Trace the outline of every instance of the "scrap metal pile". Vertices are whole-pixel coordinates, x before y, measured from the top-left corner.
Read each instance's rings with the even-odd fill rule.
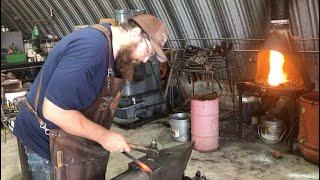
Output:
[[[187,77],[189,84],[192,84],[193,95],[194,93],[194,83],[198,81],[204,81],[209,88],[211,82],[211,86],[212,93],[215,93],[214,88],[214,83],[216,83],[221,91],[222,89],[221,81],[227,80],[228,82],[231,93],[234,94],[234,79],[233,75],[234,67],[230,60],[229,55],[231,51],[233,44],[222,41],[220,45],[215,45],[210,48],[202,48],[195,46],[191,45],[187,45],[184,50],[181,56],[175,58],[171,60],[171,64],[169,76],[167,85],[166,92],[171,94],[173,87],[179,87],[181,94],[183,99],[185,93],[183,89],[180,80],[183,76]],[[176,79],[176,81],[173,80]]]
[[[231,50],[232,46],[232,44],[228,44],[223,41],[220,46],[214,46],[211,48],[202,48],[191,45],[186,46],[184,50],[184,54],[182,58],[177,61],[178,65],[181,69],[182,70],[189,72],[198,73],[213,73],[216,78],[217,78],[218,74],[217,73],[226,68],[229,69],[227,59],[226,59],[229,51]],[[197,79],[193,79],[191,80],[195,80]]]

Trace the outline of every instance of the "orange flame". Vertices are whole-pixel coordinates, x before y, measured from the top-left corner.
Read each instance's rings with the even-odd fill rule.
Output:
[[[284,57],[281,53],[277,51],[271,50],[269,59],[270,69],[268,77],[268,81],[269,85],[273,86],[277,86],[284,83],[288,82],[287,75],[284,73],[283,68],[285,61]]]

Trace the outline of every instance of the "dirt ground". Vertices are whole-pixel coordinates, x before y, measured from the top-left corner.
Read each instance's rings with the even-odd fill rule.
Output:
[[[299,153],[293,154],[286,152],[286,147],[282,144],[271,145],[263,143],[257,136],[254,128],[247,128],[244,134],[244,138],[240,141],[237,135],[237,129],[232,120],[225,120],[220,122],[220,130],[219,149],[213,152],[207,153],[203,153],[193,150],[186,169],[185,175],[193,178],[198,170],[210,180],[248,180],[259,179],[266,180],[295,179],[299,180],[304,179],[319,179],[319,170],[318,166],[307,162]],[[132,143],[149,144],[154,139],[156,140],[160,149],[180,144],[172,139],[170,128],[162,123],[167,120],[166,118],[159,121],[151,123],[142,127],[132,130],[125,130],[121,129],[115,125],[111,129],[120,132],[126,137],[128,141]],[[17,147],[15,138],[9,135],[5,144],[3,141],[3,135],[1,141],[1,179],[8,180],[17,180],[22,179]],[[106,175],[106,179],[111,179],[128,168],[128,164],[130,160],[120,153],[112,153],[110,157]],[[283,151],[282,158],[276,159],[272,154],[275,149]],[[131,154],[137,158],[144,155],[138,152],[131,152]]]

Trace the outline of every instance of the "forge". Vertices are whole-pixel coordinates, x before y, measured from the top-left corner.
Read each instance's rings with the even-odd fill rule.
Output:
[[[285,132],[284,133],[283,139],[289,141],[289,147],[292,151],[293,144],[297,137],[299,120],[298,115],[298,106],[297,99],[303,94],[312,91],[314,85],[310,80],[307,74],[305,63],[302,59],[295,45],[294,40],[290,31],[289,8],[289,0],[272,0],[271,5],[271,19],[269,27],[269,31],[257,57],[257,69],[254,81],[248,82],[241,82],[237,84],[237,86],[239,97],[239,105],[240,111],[242,114],[243,104],[242,99],[244,95],[252,95],[256,96],[260,103],[261,107],[258,114],[266,117],[264,121],[274,121],[284,123]],[[239,132],[242,138],[242,124],[244,119],[240,113]]]
[[[270,27],[269,32],[260,52],[258,53],[257,64],[257,71],[254,84],[262,86],[294,90],[299,90],[303,89],[307,90],[312,88],[312,84],[309,79],[307,75],[305,65],[300,56],[296,47],[290,30],[289,17],[289,0],[283,0],[277,1],[273,0],[271,6],[271,16]]]

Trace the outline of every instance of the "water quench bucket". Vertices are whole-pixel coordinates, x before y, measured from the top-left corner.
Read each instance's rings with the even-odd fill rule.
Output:
[[[177,113],[170,115],[170,124],[172,132],[172,137],[173,135],[174,140],[181,142],[185,142],[190,140],[190,117],[189,113]]]
[[[304,157],[304,158],[310,162],[317,164],[319,164],[319,93],[317,92],[313,92],[311,93],[305,94],[301,96],[299,101],[300,107],[300,112],[299,133],[298,138],[300,151]]]
[[[274,117],[269,117],[267,118],[262,119],[261,125],[260,123],[258,126],[258,132],[260,139],[266,143],[270,144],[274,144],[280,141],[283,137],[286,131],[284,123],[284,121],[276,118]]]
[[[219,142],[219,99],[217,95],[211,94],[199,94],[192,97],[191,102],[191,138],[195,143],[194,148],[199,151],[205,152],[217,150]]]

